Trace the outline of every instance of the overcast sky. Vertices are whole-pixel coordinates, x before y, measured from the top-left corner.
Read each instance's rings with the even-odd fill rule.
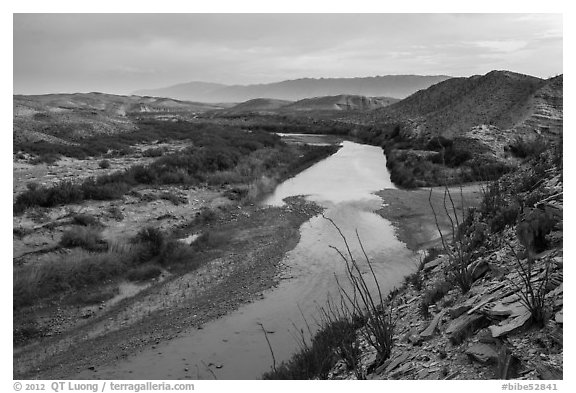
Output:
[[[558,14],[229,14],[14,14],[14,94],[97,91],[127,95],[137,89],[162,87],[190,81],[200,81],[234,84],[266,83],[305,77],[356,77],[395,74],[406,74],[467,76],[486,73],[494,69],[504,69],[546,78],[562,73],[562,17]]]

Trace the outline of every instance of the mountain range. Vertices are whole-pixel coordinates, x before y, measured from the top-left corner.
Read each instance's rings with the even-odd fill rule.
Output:
[[[264,84],[242,85],[229,85],[201,82],[190,82],[162,88],[139,90],[133,94],[143,96],[169,97],[181,100],[187,100],[211,103],[232,102],[242,102],[253,99],[264,98],[295,101],[307,98],[341,95],[359,95],[371,97],[390,97],[400,99],[404,98],[422,89],[451,78],[451,76],[391,75],[373,77],[351,78],[307,78]]]

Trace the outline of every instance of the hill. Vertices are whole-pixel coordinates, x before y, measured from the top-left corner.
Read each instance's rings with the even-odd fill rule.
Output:
[[[222,111],[223,114],[257,113],[275,112],[280,109],[292,103],[292,101],[271,99],[265,98],[257,98],[236,105]]]
[[[398,101],[397,99],[384,97],[368,97],[356,95],[338,95],[336,96],[332,96],[318,97],[300,100],[282,108],[283,111],[323,111],[327,110],[338,111],[344,111],[357,110],[362,111],[371,110],[384,107]]]
[[[358,78],[306,78],[266,84],[236,85],[232,86],[199,82],[192,82],[159,89],[149,89],[136,91],[134,94],[170,97],[177,99],[216,103],[221,102],[240,102],[263,97],[293,101],[309,98],[344,94],[370,96],[375,97],[379,96],[399,98],[404,98],[417,91],[451,78],[447,76],[393,75]]]
[[[493,71],[483,76],[474,76],[467,78],[455,78],[442,82],[427,89],[416,93],[397,103],[374,113],[373,120],[378,121],[411,120],[415,125],[412,130],[413,136],[428,137],[440,135],[447,137],[453,137],[478,125],[488,125],[503,129],[510,129],[522,122],[536,109],[533,103],[535,94],[546,85],[546,81],[535,77],[504,71]]]
[[[209,110],[222,108],[220,106],[162,98],[133,96],[123,96],[99,93],[79,93],[75,94],[54,94],[30,96],[18,95],[13,96],[14,123],[13,132],[14,142],[30,142],[42,140],[50,142],[66,143],[66,141],[104,134],[112,134],[136,129],[132,118],[136,115],[154,115],[160,118],[168,119],[180,115],[191,115]]]
[[[494,179],[512,168],[518,160],[535,153],[547,143],[557,143],[562,136],[563,110],[563,75],[546,80],[507,71],[493,71],[485,75],[451,79],[432,86],[390,106],[372,111],[364,121],[371,124],[372,130],[361,135],[364,140],[381,145],[386,149],[388,165],[393,181],[405,187],[435,185],[465,181]]]

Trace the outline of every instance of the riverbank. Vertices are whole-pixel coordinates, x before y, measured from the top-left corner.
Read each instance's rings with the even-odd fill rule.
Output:
[[[117,199],[100,201],[89,200],[46,208],[32,207],[23,214],[13,216],[14,235],[13,244],[15,289],[25,288],[21,281],[38,277],[37,271],[46,272],[57,278],[62,288],[49,292],[31,292],[26,301],[15,295],[14,312],[14,378],[77,378],[83,370],[92,371],[140,350],[177,336],[190,327],[194,329],[262,296],[262,292],[277,285],[283,256],[298,243],[300,225],[321,211],[319,207],[298,198],[291,198],[286,206],[271,208],[254,205],[267,190],[257,184],[223,185],[141,185]],[[178,250],[171,254],[177,261],[141,261],[129,266],[134,272],[110,275],[85,285],[67,286],[67,279],[49,265],[72,267],[74,261],[106,261],[102,270],[123,268],[116,255],[133,255],[134,241],[144,228],[153,228],[161,233],[169,247]],[[81,180],[99,173],[109,174],[110,170],[99,166],[99,158],[85,160],[63,159],[55,165],[33,166],[19,162],[14,167],[14,195],[29,188],[25,184],[46,181],[45,187],[50,187],[62,178]],[[272,183],[293,176],[338,150],[338,146],[317,148],[298,146],[285,149],[292,151],[289,163],[270,168]],[[73,233],[87,233],[98,243],[107,246],[105,251],[84,249],[75,245],[65,248],[63,239]],[[150,158],[137,153],[111,160],[112,169],[152,162]],[[162,146],[167,152],[179,152],[182,144]],[[187,248],[185,243],[201,235],[201,244]],[[50,178],[42,178],[47,169]],[[238,191],[249,192],[244,198]],[[97,266],[95,277],[102,273]]]
[[[126,357],[130,354],[183,334],[189,329],[201,329],[205,323],[235,310],[241,305],[260,297],[262,292],[277,284],[283,255],[298,243],[300,226],[311,217],[319,213],[320,208],[293,197],[285,207],[273,208],[253,206],[223,214],[216,222],[209,225],[210,230],[221,234],[228,240],[205,256],[207,260],[203,268],[189,274],[169,276],[157,284],[108,308],[96,309],[87,322],[64,334],[58,335],[21,349],[14,355],[14,377],[18,379],[55,379],[98,378],[98,367]]]
[[[441,246],[441,241],[438,230],[437,222],[443,234],[451,236],[452,225],[444,204],[444,200],[453,219],[454,217],[451,201],[447,196],[445,200],[445,187],[433,187],[412,190],[398,189],[387,189],[375,193],[384,200],[385,205],[376,212],[394,224],[398,239],[406,244],[409,249],[415,251]],[[453,199],[455,209],[461,222],[463,211],[478,205],[482,197],[482,184],[474,183],[459,187],[448,187],[448,191]],[[437,215],[435,219],[431,204]]]

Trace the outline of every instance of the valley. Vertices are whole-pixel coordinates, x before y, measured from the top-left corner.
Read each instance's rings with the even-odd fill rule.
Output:
[[[88,93],[14,97],[13,192],[14,377],[20,379],[309,379],[348,379],[539,378],[557,374],[562,362],[562,76],[545,80],[502,70],[468,78],[441,78],[437,84],[396,86],[397,97],[358,95],[356,90],[319,97],[302,97],[289,93],[248,98],[249,90],[203,84],[206,103],[183,101],[183,88],[166,98]],[[522,264],[534,262],[536,280],[547,280],[539,293],[546,305],[546,319],[536,321],[528,300],[522,300]],[[377,315],[395,316],[387,356],[366,334]],[[380,294],[373,318],[364,319],[357,304],[344,294],[368,276],[354,292]],[[239,102],[217,103],[224,90],[237,95]],[[547,356],[538,360],[534,347],[548,344]],[[500,284],[513,281],[516,292],[502,293]],[[486,362],[475,355],[478,348],[493,355]],[[340,299],[330,306],[328,294]],[[508,359],[515,367],[501,366]]]

